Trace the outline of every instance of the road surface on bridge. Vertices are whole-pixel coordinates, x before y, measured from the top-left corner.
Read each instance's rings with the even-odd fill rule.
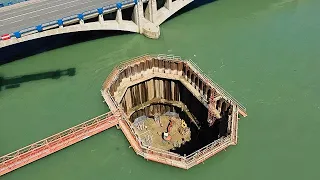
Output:
[[[18,6],[7,7],[1,8],[0,13],[0,35],[7,34],[27,28],[48,22],[60,19],[69,16],[84,12],[90,10],[98,8],[119,2],[119,0],[68,0],[70,1],[62,0],[36,0],[31,3],[26,4],[22,6],[16,5]]]

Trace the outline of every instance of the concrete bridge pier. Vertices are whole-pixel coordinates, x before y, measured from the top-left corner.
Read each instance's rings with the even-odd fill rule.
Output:
[[[98,18],[100,23],[103,23],[104,22],[104,18],[102,14],[100,14]]]
[[[133,14],[133,18],[132,19],[134,23],[138,26],[139,32],[139,33],[144,35],[149,38],[154,39],[158,39],[160,36],[160,27],[155,25],[152,21],[153,16],[157,10],[156,1],[157,0],[150,0],[146,9],[146,12],[144,12],[143,7],[143,2],[139,0],[136,0],[135,3]]]
[[[103,12],[103,8],[98,8],[100,9],[97,9],[99,15],[98,16],[98,20],[100,23],[101,25],[104,21]]]
[[[135,2],[135,4],[133,12],[132,17],[133,22],[137,25],[139,29],[139,33],[141,34],[143,33],[143,29],[142,25],[143,21],[142,18],[144,18],[143,5],[144,4],[137,0]]]
[[[122,18],[122,13],[121,8],[118,8],[117,10],[116,17],[116,21],[120,24],[121,24],[123,19]]]

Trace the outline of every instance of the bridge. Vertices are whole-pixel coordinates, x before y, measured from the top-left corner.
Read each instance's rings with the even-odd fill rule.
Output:
[[[156,39],[160,37],[160,30],[159,26],[172,15],[193,1],[194,0],[127,0],[120,2],[116,0],[85,0],[87,1],[77,0],[66,1],[60,0],[34,0],[0,8],[0,35],[2,35],[0,41],[0,48],[27,41],[39,38],[55,35],[74,32],[97,30],[115,30],[139,33],[144,35],[149,38]],[[126,14],[130,13],[129,18],[124,16],[123,10]]]

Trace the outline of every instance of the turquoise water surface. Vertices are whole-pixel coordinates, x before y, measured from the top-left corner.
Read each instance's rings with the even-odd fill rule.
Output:
[[[185,13],[168,21],[161,26],[161,36],[159,40],[152,40],[138,34],[130,34],[98,39],[53,50],[0,66],[0,74],[9,77],[74,67],[78,71],[75,77],[63,77],[58,80],[49,79],[24,83],[18,88],[0,91],[0,156],[80,123],[90,118],[109,111],[100,94],[101,85],[116,64],[144,53],[167,53],[193,59],[203,70],[247,107],[249,117],[240,119],[239,130],[239,142],[237,146],[229,147],[226,152],[222,152],[202,164],[187,171],[144,160],[133,152],[121,131],[113,128],[1,177],[0,180],[27,180],[44,179],[48,180],[65,179],[71,180],[106,179],[147,179],[158,180],[217,179],[269,180],[274,179],[307,180],[320,179],[318,171],[318,153],[320,149],[319,136],[320,95],[319,71],[320,41],[320,0],[268,0],[264,1],[246,0],[220,0]]]

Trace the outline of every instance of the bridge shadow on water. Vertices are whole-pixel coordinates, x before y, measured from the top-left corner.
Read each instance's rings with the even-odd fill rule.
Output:
[[[112,30],[104,31],[100,31],[92,31],[78,32],[56,35],[42,38],[28,41],[9,46],[8,47],[0,48],[0,65],[8,63],[44,52],[63,47],[79,43],[97,39],[106,37],[110,37],[119,35],[130,34],[130,32],[116,31],[110,31]],[[170,17],[167,21],[184,13],[204,5],[216,1],[214,0],[195,0],[187,6],[183,8],[179,11]],[[131,18],[132,10],[134,8],[129,8],[123,11],[123,19],[128,20]],[[158,1],[158,8],[163,6],[165,1]],[[115,18],[115,14],[110,14],[104,19]],[[146,8],[146,3],[143,7]]]
[[[0,54],[1,56],[0,61],[0,65],[8,63],[24,58],[28,57],[48,51],[59,48],[79,43],[97,39],[101,38],[114,36],[119,35],[127,34],[130,32],[114,31],[87,31],[83,32],[77,32],[57,35],[45,37],[24,42],[5,47],[0,49]]]
[[[63,76],[74,76],[76,73],[76,69],[74,68],[68,68],[70,69],[62,70],[58,70],[45,72],[32,74],[24,75],[13,77],[7,78],[0,76],[0,91],[4,90],[5,89],[10,89],[20,87],[21,83],[45,79],[58,79]]]

